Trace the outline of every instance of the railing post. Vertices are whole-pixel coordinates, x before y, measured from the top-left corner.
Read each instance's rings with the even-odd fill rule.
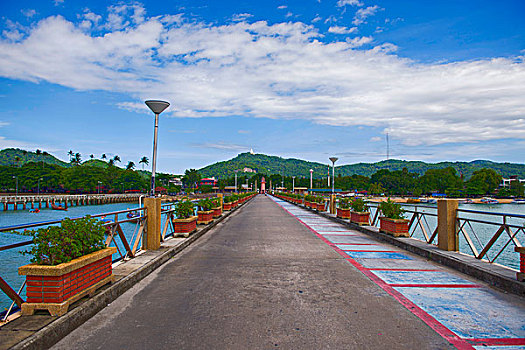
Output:
[[[457,234],[456,225],[457,218],[458,200],[452,199],[438,199],[438,247],[443,250],[450,251],[459,251],[459,239]]]
[[[517,279],[522,282],[525,281],[525,247],[515,247],[515,251],[519,253],[520,255],[520,270],[521,271],[517,272]]]
[[[161,228],[161,198],[145,198],[144,205],[146,209],[147,217],[147,227],[146,236],[143,240],[143,249],[148,250],[156,250],[160,248]]]
[[[330,212],[331,214],[335,214],[336,212],[336,198],[335,194],[331,194],[330,199]]]

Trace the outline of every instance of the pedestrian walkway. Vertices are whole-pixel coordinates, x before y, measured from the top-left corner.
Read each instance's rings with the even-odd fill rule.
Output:
[[[362,233],[353,230],[282,200],[274,198],[275,202],[307,227],[317,236],[350,262],[356,268],[442,336],[459,348],[492,349],[525,349],[525,304],[522,298],[499,292],[468,277],[419,257],[400,250],[388,244],[379,242]]]

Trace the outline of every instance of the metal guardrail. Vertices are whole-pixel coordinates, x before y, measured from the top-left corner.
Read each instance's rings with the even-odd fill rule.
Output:
[[[134,258],[140,249],[139,244],[142,238],[147,222],[147,217],[144,206],[139,208],[130,209],[99,214],[91,215],[92,218],[99,218],[105,221],[103,224],[106,228],[106,236],[105,246],[108,247],[113,243],[117,249],[119,256],[114,262],[127,258]],[[23,300],[20,295],[25,285],[25,281],[17,293],[0,275],[0,288],[13,302],[4,316],[3,320],[5,321],[15,304],[20,307]],[[55,220],[51,221],[33,223],[3,227],[0,227],[0,232],[15,232],[32,228],[40,228],[60,224],[62,220]],[[33,244],[33,239],[12,244],[0,246],[0,252]],[[131,237],[128,241],[121,226],[123,223],[135,223],[135,227]],[[129,213],[135,213],[139,216],[127,217]],[[86,216],[70,218],[72,220],[77,220]],[[126,214],[125,219],[118,216]],[[118,236],[120,242],[116,241]]]

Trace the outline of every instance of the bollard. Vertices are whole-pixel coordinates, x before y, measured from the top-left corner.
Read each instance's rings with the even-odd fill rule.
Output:
[[[456,229],[456,218],[458,206],[458,200],[452,199],[438,199],[438,247],[443,250],[450,251],[459,251],[459,241]]]
[[[142,240],[142,248],[146,250],[156,250],[160,248],[161,226],[161,198],[145,198],[144,205],[146,209],[147,217],[147,230]]]
[[[335,214],[336,212],[336,195],[334,194],[333,193],[330,197],[330,212],[331,214]]]
[[[217,194],[218,199],[219,197],[220,202],[220,206],[222,209],[223,205],[223,195],[224,194],[221,193]]]

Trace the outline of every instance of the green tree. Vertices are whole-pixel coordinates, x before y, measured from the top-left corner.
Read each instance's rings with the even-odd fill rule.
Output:
[[[102,154],[101,159],[104,159],[102,160],[106,159],[107,159],[107,158],[106,154]]]
[[[142,168],[144,171],[144,166],[149,164],[149,159],[145,156],[143,156],[139,162],[139,164],[142,164]]]
[[[473,195],[478,195],[491,194],[498,186],[502,181],[502,176],[492,169],[484,168],[474,172],[470,179],[467,181],[466,185],[467,193]]]
[[[114,163],[119,162],[121,162],[121,160],[119,156],[117,155],[116,154],[113,158]]]
[[[195,186],[200,180],[202,178],[200,174],[197,170],[193,169],[188,169],[190,170],[186,170],[183,179],[183,183],[187,186],[192,187],[190,188],[195,188]]]
[[[456,174],[456,170],[452,167],[448,167],[443,169],[430,169],[426,171],[424,175],[420,178],[420,182],[423,192],[427,193],[437,191],[440,193],[446,193],[456,191],[462,188],[463,184],[461,178]]]
[[[126,170],[133,170],[135,167],[135,165],[133,161],[129,161],[126,167]]]

